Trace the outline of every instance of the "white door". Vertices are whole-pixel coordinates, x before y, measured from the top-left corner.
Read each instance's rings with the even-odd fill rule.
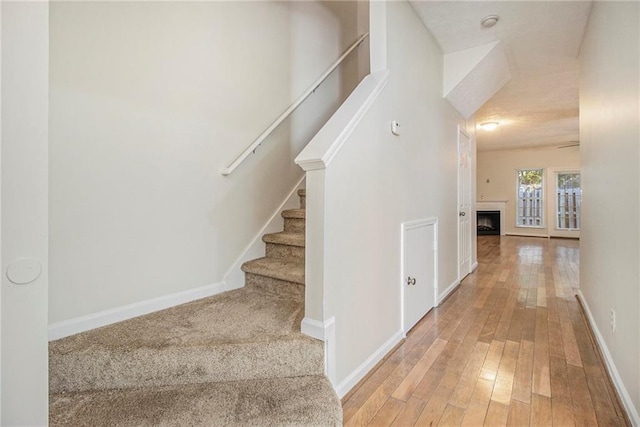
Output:
[[[403,224],[403,276],[402,280],[404,308],[403,329],[406,334],[435,304],[436,296],[437,265],[436,260],[437,234],[436,227],[438,222],[434,219],[429,219]]]
[[[549,236],[554,237],[579,238],[580,234],[581,191],[580,174],[579,170],[568,168],[548,168],[547,172],[546,187],[548,204],[547,223]]]
[[[472,240],[471,217],[472,213],[471,204],[471,149],[470,136],[458,126],[458,228],[458,243],[459,257],[458,276],[460,281],[471,272],[471,254]]]
[[[0,136],[1,140],[1,268],[0,316],[1,320],[1,385],[2,425],[23,425],[42,426],[48,423],[47,263],[48,251],[48,90],[48,2],[0,2],[0,31],[2,42],[0,83],[2,88]]]

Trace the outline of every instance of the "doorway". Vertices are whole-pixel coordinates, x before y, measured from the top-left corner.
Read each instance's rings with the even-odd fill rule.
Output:
[[[472,240],[471,217],[471,137],[458,125],[458,278],[460,281],[471,272],[471,251]]]

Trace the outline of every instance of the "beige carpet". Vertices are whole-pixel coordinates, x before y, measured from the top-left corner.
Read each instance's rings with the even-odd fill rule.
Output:
[[[283,212],[286,232],[265,235],[268,256],[243,264],[246,277],[246,287],[59,340],[50,343],[50,425],[81,426],[198,425],[207,426],[232,425],[340,425],[342,421],[341,404],[323,373],[324,344],[300,333],[300,323],[304,315],[304,208]],[[303,208],[305,194],[302,190],[300,194]]]
[[[216,381],[230,381],[291,376],[322,375],[324,354],[322,343],[298,332],[303,313],[301,301],[249,288],[243,288],[70,337],[50,343],[50,389],[53,393],[99,389],[183,384]]]
[[[324,376],[282,378],[235,382],[196,384],[138,389],[115,390],[59,395],[50,402],[50,426],[335,426],[342,425],[342,414],[339,402],[330,398],[334,392]]]

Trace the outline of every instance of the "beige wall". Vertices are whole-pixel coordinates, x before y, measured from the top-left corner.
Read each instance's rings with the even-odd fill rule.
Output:
[[[362,374],[361,369],[370,357],[381,357],[380,349],[401,334],[401,224],[408,221],[438,217],[438,286],[441,291],[457,281],[457,125],[464,123],[461,117],[441,95],[443,54],[408,2],[387,2],[386,7],[386,36],[388,68],[390,72],[388,84],[325,171],[324,216],[326,233],[324,237],[324,282],[326,286],[325,308],[327,319],[335,315],[336,374],[339,392],[346,391],[354,375]],[[392,119],[401,123],[401,136],[395,136],[389,132]]]
[[[595,2],[588,26],[580,57],[580,120],[583,203],[580,270],[581,290],[590,313],[594,328],[607,361],[612,368],[613,376],[635,425],[640,425],[640,263],[640,112],[639,108],[640,90],[640,31],[640,4],[636,2]],[[615,310],[616,324],[615,332],[611,326],[611,310]]]
[[[230,163],[331,65],[364,29],[358,27],[358,5],[354,2],[51,2],[50,180],[51,284],[49,321],[55,323],[221,282],[225,275],[303,174],[292,160],[358,81],[356,55],[350,58],[342,71],[335,73],[230,177],[222,177],[219,172]]]
[[[545,224],[543,228],[516,227],[516,169],[534,169],[543,168],[547,170],[554,168],[573,170],[580,168],[579,147],[559,148],[552,148],[485,151],[477,152],[477,201],[486,201],[507,200],[506,206],[505,231],[509,234],[520,234],[546,236],[555,228],[553,220],[549,215],[550,205],[545,210]],[[553,201],[549,196],[553,181],[553,174],[547,174],[545,190],[545,204],[549,204]]]

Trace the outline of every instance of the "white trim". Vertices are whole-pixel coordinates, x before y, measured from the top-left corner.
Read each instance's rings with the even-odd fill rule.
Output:
[[[617,369],[604,339],[598,328],[594,318],[585,298],[581,290],[577,290],[577,294],[585,313],[590,326],[594,334],[598,345],[603,355],[608,372],[614,385],[622,400],[622,402],[634,426],[640,426],[640,416],[627,390]]]
[[[265,244],[261,238],[266,234],[282,231],[283,227],[283,220],[281,214],[283,210],[300,206],[297,193],[306,177],[302,176],[284,200],[274,211],[270,218],[266,221],[264,225],[254,236],[250,242],[243,250],[240,255],[225,274],[222,281],[225,285],[225,290],[231,290],[240,288],[244,286],[244,273],[241,269],[242,264],[247,261],[262,257],[265,255]]]
[[[476,260],[471,266],[471,272],[475,272],[478,267],[478,263]]]
[[[438,297],[437,302],[437,306],[439,306],[461,283],[459,280],[456,280],[446,288]]]
[[[49,325],[48,332],[49,341],[55,340],[86,331],[115,323],[175,306],[217,294],[225,291],[224,281],[197,288],[155,298],[75,318],[59,322]]]
[[[496,211],[496,210],[500,212],[500,235],[506,235],[506,203],[509,201],[488,201],[482,200],[480,201],[476,201],[475,205],[476,211],[476,218],[478,212],[485,211]]]
[[[400,291],[401,298],[400,305],[400,322],[404,338],[409,329],[405,324],[405,279],[408,275],[406,271],[405,260],[406,256],[405,251],[406,232],[415,228],[434,226],[433,248],[434,252],[434,272],[433,276],[434,294],[433,296],[434,306],[429,308],[425,311],[425,315],[431,309],[438,305],[438,241],[438,217],[431,217],[423,219],[405,222],[401,224],[401,235],[400,248],[401,258]]]
[[[570,173],[581,175],[579,168],[572,167],[574,168],[549,167],[547,170],[548,179],[547,180],[547,192],[550,196],[546,207],[548,212],[549,223],[547,225],[548,233],[550,237],[572,238],[580,238],[580,228],[566,229],[562,229],[558,228],[558,202],[557,193],[558,175]],[[580,191],[582,191],[582,187],[580,187]]]
[[[469,194],[469,211],[467,214],[469,223],[469,258],[468,263],[469,267],[469,271],[463,276],[461,272],[461,235],[460,231],[461,225],[461,218],[460,214],[461,206],[461,197],[460,190],[461,178],[460,157],[461,135],[465,136],[469,140],[468,150],[471,154],[472,137],[459,123],[457,126],[457,156],[456,160],[457,172],[457,188],[456,211],[457,255],[456,259],[457,265],[457,272],[458,282],[472,272],[471,266],[473,255],[472,240],[477,233],[472,228],[475,220],[470,217],[475,214],[475,205],[472,199],[473,176],[471,176],[473,169],[471,163],[469,166],[469,180],[468,184]]]
[[[313,319],[306,317],[301,321],[301,332],[304,334],[322,341],[326,341],[328,337],[328,331],[329,327],[333,325],[336,319],[333,317],[323,322]]]
[[[302,321],[301,326],[301,332],[306,335],[313,337],[324,342],[324,347],[325,355],[324,359],[325,367],[325,373],[334,387],[335,390],[336,386],[336,368],[335,345],[335,317],[332,317],[323,322],[313,319],[305,317]]]
[[[547,171],[545,167],[533,167],[527,168],[523,167],[514,169],[516,178],[515,195],[515,228],[547,229],[547,216],[548,212],[546,212],[547,208],[547,190],[546,186],[547,184]],[[530,226],[518,224],[519,200],[519,190],[520,186],[519,175],[519,171],[534,171],[537,170],[542,170],[542,182],[541,186],[542,190],[541,205],[542,203],[541,218],[541,225],[532,225]]]
[[[338,385],[335,390],[339,398],[343,397],[367,375],[375,366],[379,362],[403,339],[403,334],[402,330],[399,330],[391,337],[359,366],[342,381]]]
[[[549,234],[538,234],[526,233],[513,232],[509,232],[505,233],[506,236],[510,236],[529,237],[549,238]]]
[[[330,163],[374,103],[388,82],[389,76],[389,70],[384,70],[366,76],[327,122],[297,157],[294,162],[306,171],[325,169]]]

